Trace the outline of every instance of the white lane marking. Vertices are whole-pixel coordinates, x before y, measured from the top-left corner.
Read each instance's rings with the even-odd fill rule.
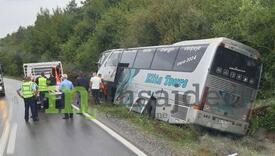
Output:
[[[17,129],[17,125],[15,122],[12,126],[12,128],[10,134],[9,140],[7,148],[7,153],[8,155],[13,154],[14,154],[15,146],[16,137]]]
[[[104,130],[108,133],[113,137],[116,139],[129,149],[137,155],[140,156],[147,156],[147,155],[131,143],[118,134],[116,132],[109,128],[105,125],[99,121],[95,119],[90,115],[87,113],[83,113],[84,116],[88,118]],[[79,108],[73,105],[72,106],[77,110],[79,110]]]
[[[6,146],[7,143],[10,130],[10,127],[9,122],[7,122],[5,128],[1,137],[0,144],[0,156],[3,156]]]

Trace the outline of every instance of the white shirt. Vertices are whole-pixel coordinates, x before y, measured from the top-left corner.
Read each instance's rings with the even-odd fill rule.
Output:
[[[100,78],[96,76],[95,76],[91,78],[90,81],[92,84],[91,89],[100,89],[100,83],[102,82],[101,78]]]

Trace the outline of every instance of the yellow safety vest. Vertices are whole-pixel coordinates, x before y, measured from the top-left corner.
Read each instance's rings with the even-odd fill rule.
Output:
[[[21,89],[23,98],[24,97],[25,98],[29,98],[33,96],[34,96],[34,94],[32,88],[33,82],[29,81],[30,82],[25,82],[23,83]]]
[[[47,91],[47,79],[41,76],[41,77],[38,78],[38,85],[39,91]]]

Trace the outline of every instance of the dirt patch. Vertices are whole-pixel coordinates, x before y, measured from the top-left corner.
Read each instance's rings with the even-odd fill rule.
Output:
[[[275,132],[266,132],[265,137],[266,138],[273,142],[274,144],[275,142]]]

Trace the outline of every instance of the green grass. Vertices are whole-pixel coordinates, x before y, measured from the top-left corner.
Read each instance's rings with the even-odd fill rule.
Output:
[[[145,132],[152,135],[156,136],[157,138],[161,138],[167,141],[171,147],[180,151],[180,155],[187,152],[191,155],[205,156],[220,155],[222,151],[226,151],[229,147],[240,153],[238,154],[251,155],[259,155],[258,151],[259,152],[263,152],[260,145],[255,145],[255,147],[251,148],[251,144],[253,144],[253,139],[249,137],[244,137],[247,139],[237,139],[237,140],[217,135],[218,136],[212,135],[214,136],[209,135],[206,133],[202,133],[196,129],[196,127],[185,125],[173,125],[166,122],[161,121],[149,118],[148,116],[133,112],[129,112],[128,108],[117,105],[109,104],[105,104],[101,105],[97,105],[92,107],[96,108],[98,112],[103,113],[108,117],[113,118],[117,118],[129,121],[131,123],[140,128]],[[93,113],[91,108],[88,113]],[[252,142],[249,144],[247,143]]]
[[[270,99],[256,100],[253,104],[255,109],[256,108],[264,106],[269,106],[274,104],[275,98],[268,98]]]
[[[261,100],[257,100],[254,105],[256,106],[253,108],[257,109],[258,107],[257,113],[253,113],[250,123],[250,128],[249,132],[250,134],[254,134],[259,128],[263,128],[269,131],[271,131],[275,132],[275,111],[275,98],[271,98],[269,99]],[[261,109],[261,107],[265,107],[264,109]],[[269,107],[266,107],[267,105]]]
[[[102,105],[93,107],[95,108],[100,112],[102,112],[106,114],[106,116],[116,118],[125,119],[129,121],[135,125],[141,128],[145,131],[158,137],[164,138],[169,140],[175,143],[180,145],[185,144],[198,139],[198,135],[190,128],[186,126],[181,126],[181,127],[164,122],[152,119],[145,115],[140,114],[133,112],[129,112],[127,108],[121,106],[110,104],[104,104]]]

